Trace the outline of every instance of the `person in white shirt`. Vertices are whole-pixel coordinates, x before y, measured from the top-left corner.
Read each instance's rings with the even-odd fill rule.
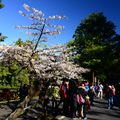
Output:
[[[100,83],[98,90],[98,98],[101,98],[102,100],[103,96],[103,88],[104,88],[102,84]]]

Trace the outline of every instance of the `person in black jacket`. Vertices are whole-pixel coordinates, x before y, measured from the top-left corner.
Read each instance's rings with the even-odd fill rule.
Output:
[[[70,107],[70,116],[71,118],[75,118],[76,116],[77,102],[76,102],[77,88],[76,83],[76,79],[73,79],[69,80],[69,90],[68,94]]]

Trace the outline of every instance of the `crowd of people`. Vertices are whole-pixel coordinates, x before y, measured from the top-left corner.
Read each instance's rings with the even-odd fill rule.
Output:
[[[54,114],[58,114],[58,110],[61,104],[62,106],[62,108],[61,113],[66,116],[70,117],[74,119],[75,118],[80,118],[84,120],[88,119],[86,115],[89,110],[92,104],[93,106],[94,104],[94,97],[101,100],[104,96],[104,98],[107,99],[108,103],[108,109],[112,109],[112,108],[114,105],[115,98],[116,94],[116,90],[114,86],[115,85],[109,85],[103,86],[102,83],[101,83],[97,85],[93,85],[87,82],[79,82],[78,80],[74,79],[68,80],[65,78],[64,77],[61,84],[57,84],[56,82],[47,84],[43,91],[41,92],[44,92],[45,98],[44,106],[47,106],[52,100],[51,107],[52,105],[52,110],[56,113]],[[24,98],[28,93],[26,87],[25,85],[21,90],[24,91],[25,95],[24,97],[22,91],[21,98]]]
[[[87,119],[86,114],[87,112],[90,108],[91,100],[91,96],[89,95],[93,94],[91,90],[90,88],[89,90],[89,84],[87,83],[78,82],[78,80],[74,79],[72,79],[68,81],[67,79],[63,79],[63,80],[62,84],[58,85],[60,84],[55,84],[49,85],[47,89],[48,89],[47,92],[48,98],[49,100],[51,95],[52,97],[52,105],[53,111],[54,109],[57,113],[57,111],[61,103],[63,105],[62,112],[63,115],[70,117],[74,119],[74,118],[78,117],[85,120]]]

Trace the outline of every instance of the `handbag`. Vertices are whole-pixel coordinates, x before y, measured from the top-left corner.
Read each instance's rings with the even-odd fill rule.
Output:
[[[85,100],[81,94],[77,94],[77,103],[80,104],[85,103]]]

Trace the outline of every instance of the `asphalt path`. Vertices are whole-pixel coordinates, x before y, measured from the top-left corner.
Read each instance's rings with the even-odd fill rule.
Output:
[[[100,99],[95,99],[94,105],[90,107],[92,108],[88,111],[87,116],[88,120],[120,120],[120,108],[119,108],[115,106],[111,109],[107,109],[107,100],[103,99],[102,100]]]
[[[107,109],[107,101],[104,99],[100,100],[102,99],[95,99],[94,104],[88,112],[87,115],[88,120],[120,120],[120,108],[119,108],[115,106],[114,105],[113,109]],[[5,119],[12,111],[10,107],[11,106],[4,105],[0,105],[0,120],[5,120]],[[19,120],[24,120],[22,119],[16,119]]]

